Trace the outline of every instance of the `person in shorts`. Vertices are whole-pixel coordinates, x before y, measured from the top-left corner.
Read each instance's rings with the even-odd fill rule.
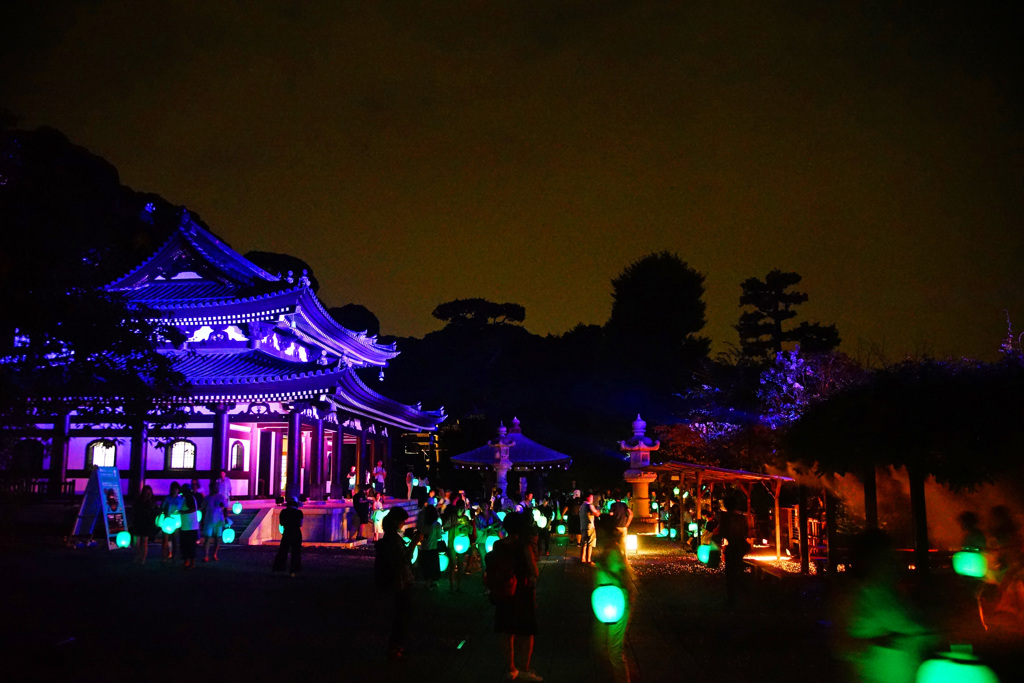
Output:
[[[594,504],[594,495],[591,493],[586,496],[581,505],[579,516],[582,539],[581,562],[585,564],[593,565],[592,556],[593,550],[597,544],[597,538],[595,522],[600,516],[600,512]]]

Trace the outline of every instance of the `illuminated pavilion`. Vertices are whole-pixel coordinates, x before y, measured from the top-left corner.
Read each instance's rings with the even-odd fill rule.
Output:
[[[496,486],[507,497],[508,476],[511,471],[521,473],[536,472],[542,475],[556,469],[568,469],[572,459],[569,456],[544,446],[524,436],[518,419],[514,417],[511,429],[506,428],[503,423],[499,425],[496,439],[489,441],[483,446],[451,458],[454,468],[483,471],[493,470],[495,474]],[[520,495],[526,493],[520,490]]]
[[[125,492],[132,496],[148,483],[157,495],[166,494],[171,481],[209,480],[225,469],[231,479],[233,497],[274,498],[285,495],[321,499],[342,497],[343,479],[354,465],[361,483],[378,459],[389,464],[392,437],[398,433],[434,431],[445,416],[442,410],[428,411],[389,399],[366,385],[355,372],[361,368],[384,369],[398,353],[395,347],[339,325],[327,312],[304,277],[272,275],[249,261],[195,222],[184,209],[178,228],[150,258],[106,288],[181,330],[187,341],[179,346],[159,349],[187,379],[187,395],[176,401],[188,416],[186,425],[171,430],[171,440],[159,444],[147,436],[161,432],[159,416],[133,429],[114,427],[93,413],[85,399],[76,410],[55,416],[51,424],[39,424],[32,438],[37,443],[44,472],[66,492],[82,491],[93,465],[119,467]]]

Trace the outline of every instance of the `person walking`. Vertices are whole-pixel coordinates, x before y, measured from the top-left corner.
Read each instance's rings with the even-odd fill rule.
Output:
[[[477,549],[481,559],[481,568],[486,572],[486,555],[487,551],[486,546],[488,537],[492,535],[497,536],[501,527],[501,522],[494,511],[491,511],[489,500],[483,500],[480,504],[475,518]]]
[[[417,531],[407,545],[401,534],[401,530],[408,517],[404,509],[396,507],[389,510],[383,520],[383,537],[375,543],[374,582],[378,592],[390,594],[393,599],[392,610],[392,623],[387,646],[388,659],[399,660],[404,657],[404,646],[407,633],[412,602],[413,573],[411,563],[411,557],[421,536]]]
[[[155,521],[159,511],[151,485],[145,485],[142,490],[133,510],[133,523],[131,529],[132,538],[136,545],[134,562],[144,565],[148,552],[148,544],[150,539],[155,537],[158,532]]]
[[[218,552],[227,519],[228,502],[219,489],[220,484],[218,480],[213,480],[210,485],[210,493],[204,501],[203,514],[201,522],[204,551],[204,562],[209,562],[210,556],[210,545],[213,544],[213,561],[219,561]]]
[[[169,492],[162,502],[161,511],[162,516],[171,518],[179,514],[182,503],[182,498],[180,494],[180,485],[175,481],[170,484]],[[179,542],[180,538],[179,529],[175,529],[172,533],[163,532],[162,551],[162,562],[171,564],[179,555]]]
[[[501,634],[501,652],[503,664],[507,666],[506,679],[532,682],[544,680],[531,667],[534,640],[537,633],[536,602],[536,583],[539,575],[534,538],[531,533],[533,526],[523,513],[510,512],[505,517],[503,524],[507,537],[496,542],[489,565],[492,576],[500,575],[506,567],[510,568],[515,578],[515,586],[511,596],[499,596],[496,591],[491,590],[491,600],[495,607],[495,632]],[[516,667],[516,652],[517,648],[521,667]]]
[[[277,572],[284,572],[289,553],[291,554],[289,570],[291,577],[295,577],[297,573],[301,568],[301,555],[303,514],[299,508],[299,501],[294,497],[290,497],[287,503],[287,507],[280,513],[279,522],[283,529],[281,542],[273,564],[272,571]]]
[[[186,484],[181,487],[181,497],[182,501],[179,513],[181,517],[180,537],[181,555],[184,568],[191,569],[195,567],[196,548],[199,532],[199,505],[190,484]]]
[[[583,500],[580,507],[579,516],[580,528],[582,540],[581,545],[581,562],[584,564],[593,565],[592,557],[593,549],[596,547],[597,541],[595,522],[600,517],[600,513],[598,509],[594,504],[594,494],[588,494]]]
[[[630,679],[625,647],[625,640],[631,609],[635,595],[635,575],[626,558],[624,536],[614,519],[607,524],[603,524],[598,534],[599,544],[594,582],[595,590],[603,586],[614,586],[623,591],[625,599],[624,611],[619,620],[613,623],[596,622],[596,650],[606,652],[615,683],[629,683]]]
[[[615,527],[618,531],[624,544],[628,528],[634,518],[634,514],[624,500],[624,496],[621,490],[617,490],[613,492],[614,501],[609,508],[609,512]]]

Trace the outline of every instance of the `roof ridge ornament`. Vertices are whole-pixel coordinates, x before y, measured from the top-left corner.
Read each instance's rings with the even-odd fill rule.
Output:
[[[298,280],[298,284],[305,287],[311,287],[311,281],[309,277],[308,278],[308,273],[307,269],[303,269],[301,275]]]

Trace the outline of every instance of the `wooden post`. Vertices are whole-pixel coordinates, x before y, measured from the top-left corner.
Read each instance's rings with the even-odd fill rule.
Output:
[[[301,412],[300,408],[294,408],[289,415],[288,430],[288,455],[285,490],[285,497],[298,499],[301,493]]]
[[[148,439],[148,432],[146,423],[140,420],[133,425],[132,430],[130,453],[128,497],[135,499],[141,491],[145,481],[146,463],[146,443]]]
[[[775,532],[775,538],[776,556],[777,560],[781,560],[781,524],[779,499],[781,490],[782,480],[776,480],[774,484],[774,510]]]
[[[697,495],[696,504],[697,505],[696,516],[697,520],[702,520],[702,505],[703,495],[702,488],[703,472],[698,472],[696,480],[696,497]]]
[[[923,577],[929,575],[929,540],[928,536],[925,491],[925,475],[919,467],[908,466],[908,473],[915,543],[915,564],[917,568],[918,575]]]
[[[213,429],[211,461],[211,478],[218,478],[220,471],[228,469],[229,417],[226,406],[218,403],[214,408]]]
[[[51,441],[48,491],[50,496],[57,496],[61,495],[66,477],[70,437],[70,411],[58,413],[54,418],[54,433]]]
[[[801,568],[801,573],[805,575],[809,573],[809,553],[807,507],[807,492],[806,487],[801,483],[798,487],[798,511],[799,541]]]
[[[828,571],[831,573],[835,572],[838,561],[838,553],[834,543],[836,536],[836,521],[837,503],[836,496],[826,489],[822,492],[825,497],[825,527],[826,531],[827,563]]]
[[[874,463],[868,463],[864,465],[863,476],[864,497],[865,511],[865,523],[867,529],[878,529],[878,523],[877,496],[876,475],[876,469]]]

